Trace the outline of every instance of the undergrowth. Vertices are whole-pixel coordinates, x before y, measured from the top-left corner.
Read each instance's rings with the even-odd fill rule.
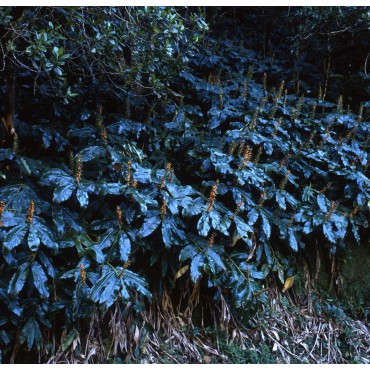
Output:
[[[137,121],[129,115],[110,114],[102,105],[93,112],[62,112],[63,124],[18,121],[13,147],[0,149],[2,167],[0,192],[1,242],[0,269],[0,356],[4,362],[17,362],[25,348],[41,362],[61,363],[146,362],[324,363],[369,362],[366,356],[369,334],[368,326],[348,317],[341,308],[318,296],[313,286],[322,265],[329,271],[329,284],[334,295],[338,291],[339,263],[349,244],[360,244],[367,240],[370,191],[368,146],[370,129],[366,107],[362,105],[356,112],[343,106],[343,96],[336,102],[326,101],[320,87],[308,87],[288,74],[278,81],[269,81],[270,73],[281,69],[280,60],[264,59],[238,42],[207,37],[177,78],[177,92],[162,99],[148,125]]]

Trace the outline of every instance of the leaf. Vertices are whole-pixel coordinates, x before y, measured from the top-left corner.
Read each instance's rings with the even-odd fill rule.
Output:
[[[323,213],[327,213],[328,211],[327,205],[326,205],[328,201],[327,200],[323,194],[319,194],[318,196],[317,194],[317,202],[320,208]]]
[[[142,238],[146,237],[154,232],[157,228],[161,222],[161,217],[158,215],[150,217],[149,217],[145,219],[143,224],[140,229],[138,233],[138,238]]]
[[[45,221],[41,218],[37,216],[34,216],[33,225],[34,227],[37,231],[37,233],[41,240],[43,244],[50,248],[54,249],[58,247],[55,236],[52,230],[47,226],[46,227]]]
[[[181,227],[182,226],[179,219],[177,217],[176,219],[172,217],[167,217],[163,220],[162,225],[162,235],[164,243],[166,248],[171,248],[172,245],[178,245],[183,243],[183,240],[185,240],[186,236],[184,232],[178,225],[179,222]]]
[[[131,271],[126,269],[123,274],[121,279],[125,285],[133,289],[149,299],[151,299],[152,295],[151,294],[148,290],[146,281],[137,274]]]
[[[258,210],[255,208],[253,208],[249,211],[248,216],[248,224],[251,226],[253,226],[256,222],[258,220],[259,214]]]
[[[323,225],[323,230],[324,234],[329,241],[336,244],[337,238],[333,229],[333,227],[332,222],[328,220]]]
[[[110,247],[117,236],[117,230],[112,228],[113,229],[108,229],[104,235],[103,235],[99,244],[99,246],[100,250],[104,250],[105,248]]]
[[[268,265],[272,265],[275,259],[272,253],[271,247],[269,243],[264,243],[264,249]]]
[[[83,189],[82,189],[79,184],[76,195],[79,202],[82,208],[86,208],[87,207],[89,202],[88,193]]]
[[[229,215],[224,215],[221,219],[221,215],[218,211],[212,210],[209,214],[212,226],[215,230],[218,230],[224,234],[224,235],[229,236],[228,228],[230,227],[231,222],[230,217],[227,216]]]
[[[290,228],[288,231],[289,244],[292,249],[297,252],[298,250],[298,244],[293,230]]]
[[[249,273],[252,278],[260,280],[263,279],[265,279],[269,271],[268,269],[261,269],[261,271],[258,271],[256,265],[253,263],[248,263],[247,265],[247,269],[249,269]]]
[[[23,344],[27,339],[27,349],[30,351],[35,343],[39,351],[42,337],[39,325],[33,316],[31,316],[26,323],[22,329],[20,339],[20,343]]]
[[[105,261],[105,257],[100,248],[101,247],[95,244],[93,245],[92,245],[87,248],[86,247],[86,252],[90,254],[98,263],[102,263]]]
[[[190,245],[188,245],[182,249],[179,255],[179,261],[182,262],[183,262],[188,259],[192,259],[196,256],[195,255],[199,253],[199,249],[194,245],[188,244]]]
[[[293,277],[288,277],[285,281],[284,286],[282,290],[283,293],[285,293],[288,289],[292,287],[295,279],[295,276],[291,276]]]
[[[31,262],[25,262],[20,266],[14,274],[9,284],[8,293],[9,294],[13,296],[17,296],[23,288],[29,271],[30,263]]]
[[[48,275],[52,278],[54,279],[56,276],[55,270],[51,260],[44,252],[40,251],[38,251],[38,256],[40,260],[40,261],[46,270]]]
[[[116,298],[116,292],[119,288],[118,284],[118,279],[113,270],[108,270],[104,269],[100,278],[92,288],[89,296],[94,302],[98,302],[103,306],[105,310],[112,306]]]
[[[269,222],[267,218],[264,214],[261,213],[262,221],[262,228],[265,235],[267,239],[269,239],[271,235],[271,227]]]
[[[204,258],[202,254],[197,254],[193,259],[191,262],[190,270],[190,274],[191,278],[194,283],[199,279],[201,275],[201,271],[200,270],[204,265]]]
[[[63,343],[62,344],[62,350],[63,352],[67,350],[72,343],[76,336],[77,332],[75,329],[72,329],[64,339]]]
[[[207,236],[211,226],[210,217],[208,213],[203,213],[199,220],[197,224],[197,227],[199,235],[203,236]]]
[[[41,182],[42,185],[46,185],[48,186],[57,184],[59,186],[74,183],[74,179],[73,176],[72,176],[61,169],[57,169],[55,168],[46,172],[43,176]]]
[[[28,229],[28,225],[25,221],[19,225],[14,227],[9,231],[7,233],[4,240],[4,246],[8,248],[9,249],[11,249],[19,245],[23,240],[25,236]]]
[[[89,147],[84,149],[77,153],[75,157],[77,158],[80,157],[82,158],[82,162],[86,162],[97,158],[105,156],[106,152],[106,151],[103,147],[99,146],[91,146]]]
[[[219,254],[222,250],[220,249],[217,251],[215,247],[211,248],[208,248],[205,254],[208,258],[209,260],[211,259],[214,264],[219,268],[222,270],[225,270],[226,268],[226,267],[222,261],[222,260]],[[214,271],[213,271],[214,273],[216,272]]]
[[[185,265],[185,266],[179,269],[176,273],[174,277],[174,282],[179,278],[186,273],[189,268],[189,265]]]
[[[35,260],[32,264],[32,272],[35,286],[39,292],[42,298],[45,298],[49,297],[49,292],[47,286],[47,278],[44,271],[43,270],[42,266],[36,261]]]
[[[283,266],[279,263],[277,259],[275,259],[274,270],[275,271],[279,272],[278,273],[279,280],[283,283],[284,283],[284,271]]]
[[[125,232],[121,231],[119,237],[119,242],[120,260],[124,262],[125,262],[128,260],[131,250],[131,244],[130,240]]]
[[[286,206],[285,197],[282,193],[283,192],[277,191],[276,196],[276,200],[279,206],[282,210],[286,210]]]
[[[76,188],[76,184],[73,182],[70,182],[63,184],[56,187],[53,194],[53,201],[57,203],[60,203],[65,201],[69,199]]]
[[[40,239],[37,233],[37,231],[33,224],[31,224],[29,228],[28,243],[29,248],[34,252],[36,251],[40,244]]]
[[[244,240],[248,238],[248,232],[253,232],[253,230],[251,226],[246,223],[242,221],[240,217],[235,217],[234,220],[238,233]]]

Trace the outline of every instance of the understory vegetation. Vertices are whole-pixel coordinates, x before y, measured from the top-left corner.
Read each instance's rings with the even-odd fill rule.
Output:
[[[3,129],[0,153],[0,361],[8,363],[369,363],[370,332],[368,323],[370,306],[369,259],[370,158],[369,81],[366,56],[361,47],[349,62],[354,69],[349,76],[337,53],[346,42],[361,43],[370,18],[367,7],[333,8],[264,8],[208,8],[140,7],[104,8],[26,8],[4,7],[0,9],[0,29],[2,61]],[[265,12],[274,20],[269,29]]]

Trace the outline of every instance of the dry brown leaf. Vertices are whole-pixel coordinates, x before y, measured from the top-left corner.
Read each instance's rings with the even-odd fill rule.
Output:
[[[189,265],[185,265],[185,266],[179,269],[176,273],[174,278],[174,282],[184,274],[185,274],[188,269],[189,269]]]
[[[292,287],[295,279],[295,276],[291,276],[293,277],[288,277],[285,281],[284,286],[282,292],[285,293],[288,289]]]

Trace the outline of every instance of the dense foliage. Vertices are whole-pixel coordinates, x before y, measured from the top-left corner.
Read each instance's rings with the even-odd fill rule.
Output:
[[[275,277],[282,288],[287,278],[302,274],[299,257],[312,261],[318,247],[325,256],[338,253],[352,244],[361,242],[368,227],[370,190],[369,167],[369,143],[370,125],[363,105],[355,112],[344,107],[342,95],[337,102],[326,101],[317,87],[310,88],[288,80],[294,73],[282,68],[278,60],[264,59],[241,43],[207,36],[201,43],[197,42],[201,32],[207,28],[200,13],[182,14],[173,8],[125,9],[45,9],[41,12],[53,14],[55,21],[40,21],[40,29],[30,28],[32,11],[27,9],[26,29],[13,40],[15,60],[27,55],[31,64],[26,67],[25,92],[30,84],[30,73],[36,73],[45,89],[53,87],[63,99],[75,98],[77,104],[64,105],[38,93],[29,119],[24,111],[16,123],[12,147],[0,149],[1,170],[0,205],[1,228],[0,283],[0,357],[8,360],[21,347],[36,351],[46,358],[54,355],[60,344],[64,351],[71,346],[79,355],[80,335],[96,312],[106,313],[118,304],[131,309],[137,319],[166,289],[177,303],[182,293],[191,294],[190,286],[200,284],[203,293],[216,303],[225,299],[232,308],[242,307],[250,317],[267,298],[265,286]],[[87,86],[93,86],[94,75],[101,72],[100,85],[92,93],[101,96],[101,106],[81,99],[92,95]],[[123,66],[119,63],[126,41],[136,62]],[[46,119],[41,100],[53,100],[52,109],[58,115]],[[123,108],[113,108],[107,97],[111,94],[121,94]],[[143,347],[150,328],[144,327],[135,341],[138,348]],[[151,116],[143,117],[138,110],[144,102],[149,103]],[[81,64],[83,59],[91,74],[78,77]],[[139,85],[148,89],[153,101],[137,90]],[[270,84],[269,76],[280,72],[283,77]],[[199,25],[192,30],[188,22]],[[149,43],[143,39],[152,34]]]

